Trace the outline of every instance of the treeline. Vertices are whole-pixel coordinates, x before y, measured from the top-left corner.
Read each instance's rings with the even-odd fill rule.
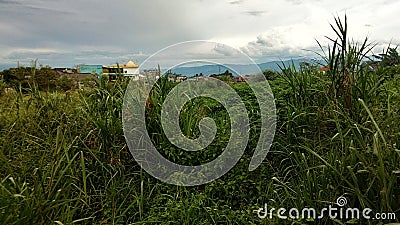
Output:
[[[41,66],[37,69],[35,65],[31,67],[22,67],[6,69],[0,73],[1,80],[0,86],[1,90],[7,88],[12,88],[23,91],[29,89],[35,88],[42,91],[65,91],[76,88],[76,82],[72,79],[65,76],[61,76],[49,66]]]

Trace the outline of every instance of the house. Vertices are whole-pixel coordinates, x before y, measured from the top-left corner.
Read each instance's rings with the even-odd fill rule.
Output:
[[[206,76],[200,75],[202,76],[194,76],[189,78],[188,80],[193,80],[198,81],[209,80],[210,78]]]
[[[331,68],[327,65],[328,66],[324,66],[319,69],[319,73],[320,72],[323,74],[327,73],[325,72],[327,71]]]
[[[69,74],[76,73],[78,72],[73,70],[74,69],[68,68],[53,68],[53,69],[57,74],[57,75],[61,76],[65,74]]]
[[[177,74],[169,72],[166,74],[168,81],[173,82],[182,82],[186,80],[187,78],[188,77]]]
[[[176,82],[182,82],[188,79],[187,78],[186,76],[176,76],[175,81]]]
[[[239,77],[234,77],[231,79],[235,82],[245,82],[245,78],[241,76],[237,76]]]

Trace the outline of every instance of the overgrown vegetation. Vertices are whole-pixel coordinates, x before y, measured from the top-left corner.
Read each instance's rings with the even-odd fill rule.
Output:
[[[396,49],[389,46],[387,51],[375,57],[376,61],[369,61],[368,57],[372,55],[367,39],[361,44],[350,41],[347,35],[347,19],[336,18],[333,28],[337,36],[329,38],[332,43],[321,55],[329,67],[326,73],[320,72],[317,66],[295,68],[282,66],[281,73],[265,72],[275,95],[278,117],[278,124],[274,142],[267,158],[259,168],[252,172],[246,171],[258,139],[257,135],[259,126],[257,101],[246,82],[229,83],[242,98],[248,110],[251,123],[251,136],[244,157],[228,174],[213,182],[197,187],[179,187],[162,183],[141,170],[129,153],[123,137],[121,111],[124,93],[128,81],[123,79],[112,82],[101,79],[92,89],[69,92],[64,92],[56,88],[36,88],[31,85],[17,84],[22,88],[14,92],[0,95],[0,224],[140,224],[144,223],[165,224],[379,224],[400,221],[400,149],[400,81],[399,56]],[[189,165],[199,164],[216,157],[224,147],[229,137],[229,118],[221,104],[207,98],[198,98],[186,104],[181,114],[181,129],[189,138],[198,135],[198,122],[205,116],[213,117],[218,127],[217,138],[205,151],[189,154],[174,148],[162,132],[160,120],[161,104],[175,84],[162,77],[158,82],[147,103],[147,126],[149,134],[160,152],[172,161]],[[334,220],[326,216],[318,221],[282,219],[275,216],[271,219],[259,219],[256,211],[266,203],[271,208],[299,208],[311,207],[321,209],[334,204],[339,196],[347,197],[349,207],[362,209],[368,207],[375,212],[395,212],[398,218],[390,221]],[[40,71],[26,69],[27,76],[35,77]],[[8,75],[4,77],[3,91],[13,81],[7,80]]]
[[[40,65],[37,69],[37,60],[31,62],[31,67],[24,67],[12,68],[5,70],[1,72],[2,83],[4,83],[9,87],[20,91],[24,91],[28,89],[37,89],[41,91],[65,91],[70,90],[76,88],[74,82],[70,79],[65,76],[59,77],[56,72],[48,66],[44,66]]]

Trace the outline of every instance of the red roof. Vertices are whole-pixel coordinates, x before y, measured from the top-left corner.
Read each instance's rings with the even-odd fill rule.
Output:
[[[322,72],[329,70],[330,67],[328,66],[324,66],[322,67],[321,67],[319,71]]]

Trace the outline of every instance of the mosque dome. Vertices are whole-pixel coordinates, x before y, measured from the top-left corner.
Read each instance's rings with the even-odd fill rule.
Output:
[[[134,62],[130,61],[126,64],[126,68],[138,68],[138,64],[137,66]]]

